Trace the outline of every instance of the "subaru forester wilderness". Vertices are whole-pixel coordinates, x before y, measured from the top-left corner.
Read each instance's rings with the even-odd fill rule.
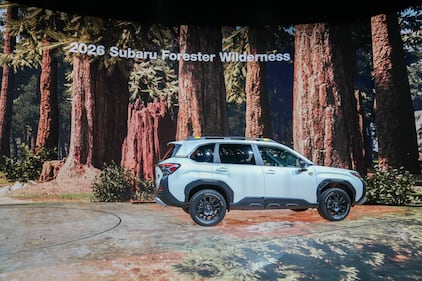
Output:
[[[156,202],[164,206],[173,206],[180,207],[189,214],[193,221],[202,226],[214,226],[222,221],[228,211],[236,209],[249,210],[277,209],[290,209],[296,211],[302,211],[316,207],[322,217],[331,221],[339,221],[347,217],[352,206],[359,204],[363,204],[366,199],[366,184],[358,172],[341,168],[319,166],[292,149],[271,139],[248,139],[239,137],[191,137],[183,141],[174,141],[169,143],[169,149],[161,161],[155,166],[155,182],[157,190]]]

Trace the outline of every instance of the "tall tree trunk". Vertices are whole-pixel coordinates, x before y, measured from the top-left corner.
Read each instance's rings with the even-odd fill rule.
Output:
[[[71,122],[71,132],[69,154],[64,164],[57,177],[59,179],[67,177],[83,177],[92,166],[93,162],[94,140],[95,99],[94,97],[95,83],[98,73],[98,61],[93,61],[89,56],[73,56],[73,71],[72,76],[73,80],[72,99]]]
[[[42,54],[42,59],[40,85],[41,100],[40,103],[40,117],[38,125],[38,129],[36,143],[36,149],[38,150],[44,147],[49,150],[58,149],[59,129],[59,113],[58,104],[57,81],[57,64],[58,62],[53,50],[45,48]],[[43,43],[46,48],[49,44],[49,40],[45,39]]]
[[[412,103],[409,84],[403,50],[403,45],[400,35],[397,14],[381,14],[371,18],[374,77],[376,101],[377,108],[375,117],[379,151],[378,154],[379,165],[382,167],[390,166],[396,168],[403,167],[412,173],[416,174],[420,174],[420,169],[418,159],[418,152],[416,128],[414,114],[414,109]]]
[[[3,160],[3,156],[10,156],[10,135],[12,114],[13,96],[13,79],[14,77],[12,68],[5,64],[4,63],[3,68],[1,85],[0,96],[0,164]],[[11,36],[9,28],[10,21],[16,19],[17,15],[18,9],[16,5],[9,5],[6,11],[6,24],[4,36],[4,55],[10,55],[12,54],[16,44],[16,37]]]
[[[95,108],[94,131],[94,152],[93,165],[99,168],[103,168],[104,164],[108,165],[112,163],[120,163],[122,155],[122,147],[124,140],[127,135],[127,125],[129,98],[128,75],[126,62],[122,60],[121,64],[116,64],[106,67],[102,66],[98,74],[97,81],[95,85]]]
[[[340,106],[343,113],[343,119],[339,120],[347,129],[349,147],[343,157],[347,158],[347,152],[350,156],[351,160],[351,168],[358,171],[363,175],[367,175],[367,167],[365,159],[365,149],[363,137],[363,133],[361,119],[359,98],[354,91],[355,69],[355,51],[353,47],[352,37],[350,25],[336,25],[329,30],[333,30],[331,37],[333,57],[334,79],[337,85],[340,98],[342,102]]]
[[[127,137],[125,139],[122,150],[122,158],[121,165],[128,170],[132,170],[139,177],[145,179],[154,179],[154,165],[167,150],[166,144],[175,138],[176,126],[171,117],[165,101],[155,101],[144,106],[138,99],[134,104],[129,104],[128,129]]]
[[[72,101],[71,134],[69,154],[63,167],[59,172],[58,179],[69,177],[79,177],[83,176],[90,178],[95,175],[98,170],[103,168],[104,164],[109,164],[113,162],[120,163],[121,159],[121,150],[124,138],[127,133],[127,111],[129,95],[128,94],[128,84],[127,75],[123,74],[118,66],[112,66],[107,69],[101,68],[98,61],[94,60],[87,56],[74,56],[73,63],[73,94]]]
[[[248,61],[247,64],[246,87],[246,122],[245,137],[267,137],[272,138],[272,131],[269,101],[267,90],[267,75],[266,62],[252,61]],[[262,46],[266,40],[265,35],[265,29],[263,28],[250,27],[248,31],[249,54],[254,54],[265,53],[265,48]]]
[[[359,145],[357,119],[358,121],[356,100],[354,99],[353,84],[353,77],[350,72],[351,67],[345,56],[350,54],[339,44],[341,37],[335,37],[346,31],[341,27],[331,26],[327,24],[307,24],[295,26],[295,46],[293,104],[294,147],[317,164],[350,168],[355,168],[363,159],[361,150],[355,148],[355,141],[362,150]]]
[[[184,139],[191,135],[225,135],[228,131],[228,125],[226,113],[226,96],[223,65],[219,59],[215,57],[212,62],[208,61],[201,62],[195,61],[187,61],[183,60],[179,61],[179,108],[178,115],[176,139]],[[216,26],[190,26],[184,25],[180,27],[180,37],[179,41],[181,53],[191,54],[200,52],[203,54],[218,54],[221,50],[222,38],[221,27]]]

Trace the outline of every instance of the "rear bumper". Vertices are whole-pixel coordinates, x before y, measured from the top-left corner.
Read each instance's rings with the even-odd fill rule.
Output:
[[[159,197],[155,197],[155,202],[162,206],[169,206],[167,204],[162,201]]]
[[[157,192],[157,196],[155,198],[155,202],[163,206],[172,206],[183,207],[185,203],[178,200],[169,192],[168,183],[168,177],[164,176],[159,183]]]

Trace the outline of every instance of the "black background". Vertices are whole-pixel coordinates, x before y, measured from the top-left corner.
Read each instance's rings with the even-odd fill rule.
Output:
[[[146,1],[126,0],[109,1],[55,0],[10,0],[13,2],[25,5],[89,16],[96,16],[133,21],[144,23],[153,23],[169,25],[191,24],[204,25],[269,25],[325,22],[348,23],[382,13],[396,12],[411,7],[420,9],[422,0],[378,0],[332,1],[305,1],[295,0],[291,1],[273,0],[239,0],[233,1],[211,0],[207,1],[165,0]]]

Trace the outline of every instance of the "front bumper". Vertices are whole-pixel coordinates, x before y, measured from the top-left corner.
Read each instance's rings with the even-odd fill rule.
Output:
[[[361,197],[356,203],[356,204],[361,205],[365,203],[366,203],[367,199],[367,197],[365,196]]]
[[[366,183],[362,178],[362,183],[363,185],[362,190],[363,190],[361,198],[358,199],[356,203],[356,204],[360,204],[360,205],[364,204],[367,200],[366,193],[367,187]]]

